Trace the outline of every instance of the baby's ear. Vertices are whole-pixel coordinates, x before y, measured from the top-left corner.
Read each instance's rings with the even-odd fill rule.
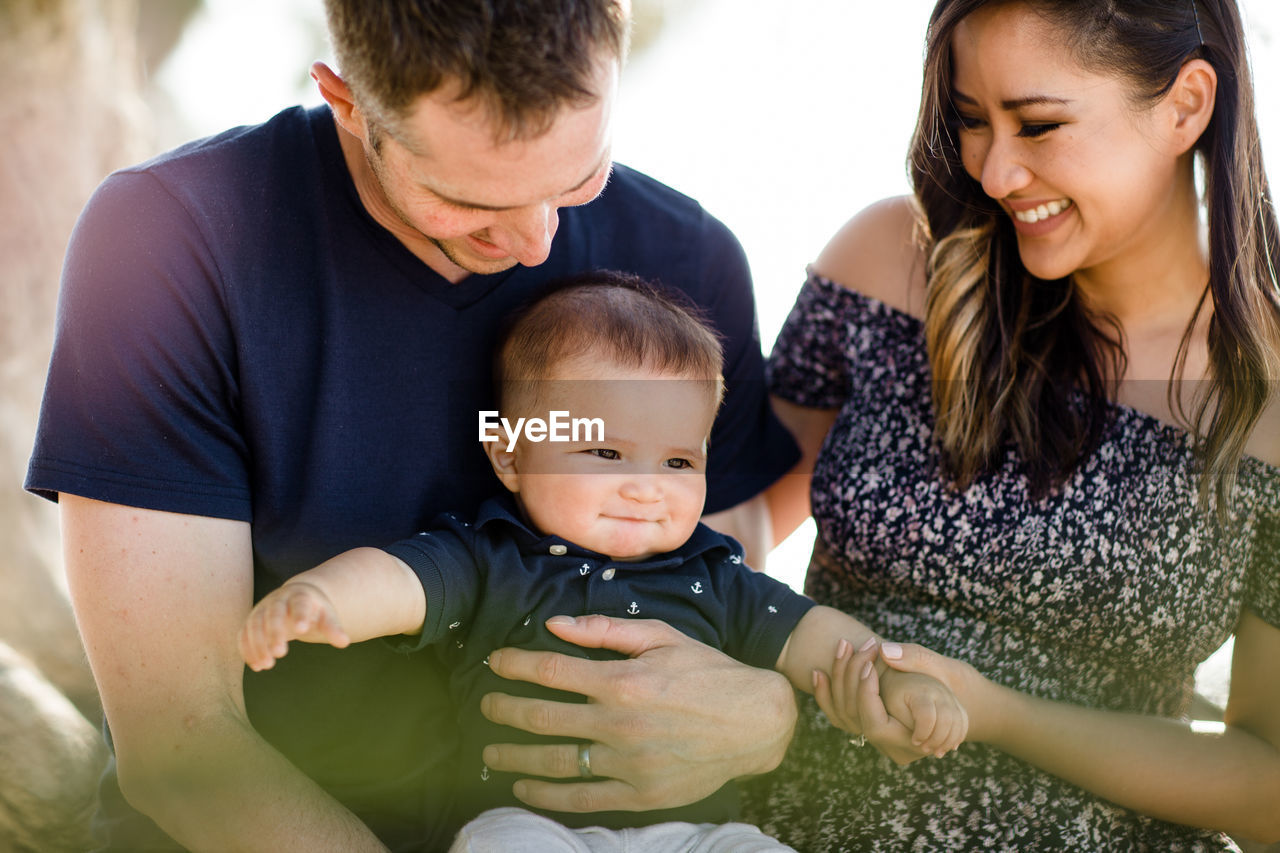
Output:
[[[495,473],[502,483],[511,493],[519,493],[519,475],[517,470],[516,453],[505,449],[501,440],[489,442],[484,442],[483,447]]]

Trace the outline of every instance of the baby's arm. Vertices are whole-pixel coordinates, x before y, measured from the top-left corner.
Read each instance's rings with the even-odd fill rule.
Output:
[[[817,606],[809,610],[797,625],[783,649],[775,668],[788,677],[795,687],[814,694],[820,672],[830,686],[830,707],[822,705],[832,723],[856,734],[856,690],[861,674],[849,670],[855,649],[863,649],[880,640],[867,626],[845,613],[829,607]],[[913,741],[923,754],[943,754],[959,745],[967,734],[967,715],[953,693],[942,683],[932,678],[916,679],[898,678],[903,674],[876,662],[879,669],[882,697],[887,711],[905,726],[913,730]]]
[[[331,644],[338,648],[375,637],[416,633],[422,629],[427,604],[421,582],[406,564],[382,549],[358,548],[343,553],[292,578],[258,602],[249,615],[239,637],[240,653],[255,672],[271,668],[286,652],[289,640]]]

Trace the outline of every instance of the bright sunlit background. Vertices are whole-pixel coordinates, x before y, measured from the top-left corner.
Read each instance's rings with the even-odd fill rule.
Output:
[[[636,0],[637,9],[661,21],[627,67],[615,122],[615,157],[691,195],[732,228],[746,248],[754,273],[763,346],[768,351],[803,279],[804,268],[845,219],[878,198],[907,191],[905,156],[918,102],[924,29],[933,0]],[[180,119],[170,143],[265,119],[286,105],[321,103],[306,73],[312,59],[332,61],[325,40],[321,0],[208,0],[157,80]],[[1246,18],[1267,162],[1280,160],[1280,1],[1241,0]],[[814,534],[811,521],[771,556],[769,571],[799,588]],[[1209,692],[1226,694],[1222,685],[1208,685]]]

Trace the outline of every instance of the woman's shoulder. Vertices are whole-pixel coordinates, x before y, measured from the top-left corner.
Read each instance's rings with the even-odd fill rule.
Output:
[[[881,200],[864,209],[847,222],[829,242],[813,265],[814,272],[844,287],[880,301],[902,312],[918,317],[924,314],[926,279],[926,258],[919,231],[920,215],[914,199],[908,195]]]

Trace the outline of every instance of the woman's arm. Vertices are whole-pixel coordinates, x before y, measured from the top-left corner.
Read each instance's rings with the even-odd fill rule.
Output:
[[[1148,716],[1091,709],[1034,697],[991,683],[970,666],[918,647],[884,644],[881,655],[895,669],[929,674],[951,687],[970,714],[970,739],[984,741],[1065,780],[1123,806],[1160,819],[1220,831],[1268,843],[1280,840],[1280,657],[1280,631],[1245,610],[1237,629],[1225,732],[1204,732],[1188,723]],[[867,694],[860,694],[860,709],[873,705]]]

